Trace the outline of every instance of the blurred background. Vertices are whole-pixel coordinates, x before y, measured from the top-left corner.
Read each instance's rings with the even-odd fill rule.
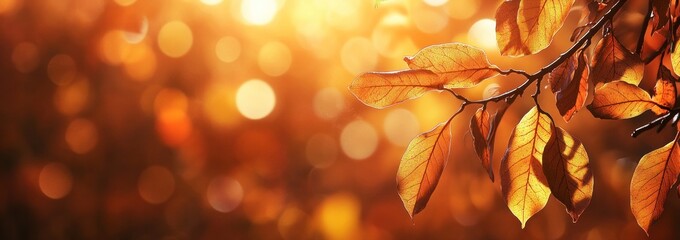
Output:
[[[395,175],[402,154],[411,138],[447,119],[460,103],[448,94],[436,93],[384,110],[371,109],[357,102],[346,88],[355,76],[366,71],[387,71],[407,68],[401,59],[428,45],[456,41],[486,49],[493,64],[535,72],[571,45],[568,39],[582,14],[575,10],[550,48],[535,56],[514,59],[500,56],[495,41],[493,16],[499,0],[388,0],[377,5],[369,0],[0,0],[0,239],[487,239],[639,239],[645,236],[630,213],[628,188],[633,169],[642,155],[669,142],[675,133],[671,128],[659,134],[648,132],[635,139],[628,136],[633,129],[654,117],[649,113],[630,121],[597,121],[584,109],[567,125],[554,108],[554,96],[547,90],[541,96],[542,106],[554,115],[557,123],[585,143],[595,176],[595,196],[577,224],[572,224],[562,205],[552,197],[545,209],[531,219],[523,231],[500,197],[500,185],[489,180],[473,150],[467,128],[474,108],[469,108],[453,121],[453,153],[440,183],[426,209],[411,222],[397,194]],[[620,31],[614,32],[630,50],[634,46],[646,1],[632,1],[614,24]],[[533,104],[527,93],[507,113],[498,133],[493,165],[497,171],[512,128]],[[668,238],[680,235],[680,201],[672,191],[661,219],[651,229],[651,237]],[[515,76],[494,78],[461,93],[471,98],[482,98],[514,88],[524,80]],[[653,87],[653,73],[642,86]],[[577,9],[585,3],[577,0]]]

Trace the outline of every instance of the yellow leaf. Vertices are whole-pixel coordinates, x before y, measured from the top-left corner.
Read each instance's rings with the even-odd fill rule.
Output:
[[[354,96],[367,105],[376,108],[383,108],[411,99],[419,97],[429,91],[436,90],[443,90],[444,80],[437,75],[428,70],[405,70],[407,71],[389,72],[374,72],[362,74],[355,79],[349,87]]]
[[[674,51],[671,52],[670,57],[672,67],[675,74],[680,75],[680,44],[675,44]]]
[[[476,153],[482,162],[483,167],[487,172],[491,180],[494,181],[494,177],[492,165],[492,154],[489,141],[490,131],[490,114],[483,108],[479,108],[476,112],[471,119],[470,124],[470,130],[471,134],[474,144]]]
[[[634,85],[621,81],[615,81],[613,82],[607,83],[595,90],[593,102],[587,107],[593,115],[594,117],[606,119],[626,119],[635,117],[650,109],[656,105],[651,99],[648,93],[642,89]]]
[[[404,58],[404,61],[408,64],[411,69],[426,69],[440,75],[445,81],[444,87],[449,88],[465,88],[472,87],[484,80],[498,75],[498,67],[489,63],[487,56],[482,50],[466,44],[458,43],[449,43],[430,46],[421,50],[413,56]]]
[[[589,69],[585,55],[581,52],[579,58],[577,67],[571,79],[566,82],[562,82],[561,86],[559,86],[559,91],[555,93],[556,101],[556,106],[566,122],[568,122],[573,116],[578,111],[584,106],[588,91],[588,85]]]
[[[601,39],[599,43],[597,44],[591,64],[592,69],[591,78],[590,78],[593,83],[606,83],[619,80],[627,82],[634,85],[638,85],[642,80],[644,73],[644,64],[638,55],[632,53],[623,46],[613,34],[609,34],[609,35]]]
[[[580,141],[572,137],[564,130],[558,127],[553,126],[552,136],[546,145],[543,157],[543,170],[553,195],[565,206],[573,221],[576,222],[580,216],[590,203],[593,191],[593,176],[589,166],[589,159],[586,150]]]
[[[675,183],[680,172],[680,149],[678,145],[679,135],[676,135],[675,140],[662,147],[651,152],[643,156],[636,168],[632,178],[630,191],[631,199],[631,209],[639,225],[647,233],[652,222],[657,219],[663,211],[664,203],[669,191]]]
[[[497,41],[502,55],[511,56],[521,56],[534,54],[548,47],[552,41],[553,37],[562,26],[575,0],[510,0],[502,3],[499,7],[496,13],[496,17],[497,25],[496,29]]]
[[[551,135],[552,121],[547,114],[540,113],[535,106],[522,118],[517,126],[513,131],[507,149],[500,166],[500,171],[502,194],[511,212],[520,220],[522,229],[524,228],[526,221],[544,207],[547,202],[551,192],[542,168],[543,151]]]
[[[674,78],[669,70],[663,66],[661,66],[660,73],[660,77],[657,81],[654,88],[654,94],[652,97],[652,101],[656,102],[657,104],[665,107],[671,109],[675,106],[677,94],[677,91]],[[651,109],[655,114],[660,115],[664,114],[669,111],[658,106],[655,106]]]
[[[451,137],[450,122],[446,122],[438,125],[432,130],[418,136],[411,141],[405,153],[402,158],[398,169],[397,178],[398,193],[403,203],[411,218],[424,209],[438,182],[449,157]]]

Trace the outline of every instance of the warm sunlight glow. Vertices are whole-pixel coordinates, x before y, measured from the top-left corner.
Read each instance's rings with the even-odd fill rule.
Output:
[[[437,33],[443,30],[447,26],[449,21],[449,17],[442,9],[428,6],[419,4],[412,9],[411,18],[414,22],[415,26],[421,31],[425,33],[432,34]]]
[[[244,117],[255,120],[264,118],[272,112],[276,104],[276,97],[274,91],[269,84],[261,80],[256,79],[250,80],[242,84],[238,89],[236,96],[236,104],[239,111]]]
[[[241,44],[237,38],[229,36],[227,36],[220,39],[216,44],[215,48],[215,52],[219,60],[224,61],[222,62],[228,63],[236,61],[239,57],[241,53]]]
[[[178,58],[183,56],[189,51],[192,46],[193,42],[193,37],[191,29],[182,21],[172,21],[165,24],[160,30],[158,34],[158,45],[162,52],[166,55],[173,58]]]
[[[326,239],[357,239],[354,235],[358,229],[359,226],[361,206],[359,201],[353,195],[346,193],[339,193],[328,197],[322,202],[318,212],[320,224]]]
[[[203,109],[206,116],[213,124],[222,127],[230,126],[236,123],[239,118],[236,112],[234,95],[235,97],[235,90],[224,84],[214,84],[208,88],[203,98]]]
[[[239,182],[230,178],[226,177],[215,177],[209,184],[207,190],[206,196],[209,203],[212,208],[219,212],[225,213],[230,212],[240,205],[244,195],[244,191],[243,188]]]
[[[355,160],[362,160],[371,156],[377,148],[378,144],[378,135],[374,127],[367,122],[362,120],[356,120],[344,126],[340,138],[341,147],[344,153],[349,157]]]
[[[438,7],[436,6],[441,6],[447,3],[449,1],[447,0],[423,0],[423,2],[431,6]]]
[[[130,53],[124,61],[123,63],[125,72],[134,80],[141,81],[147,80],[152,77],[156,70],[157,64],[156,56],[154,52],[148,45],[144,43],[134,45],[130,47]]]
[[[346,41],[341,50],[340,55],[342,64],[348,72],[354,75],[374,69],[378,62],[378,54],[370,40],[363,37],[355,37]]]
[[[275,40],[264,45],[260,50],[258,57],[258,64],[261,70],[266,74],[270,76],[275,77],[280,76],[287,72],[290,67],[292,59],[292,54],[288,47],[284,44]]]
[[[468,19],[475,15],[479,9],[480,5],[479,1],[475,0],[456,0],[448,3],[445,7],[446,12],[451,18],[459,20],[463,20]]]
[[[473,24],[470,28],[468,32],[468,39],[471,44],[484,49],[490,51],[494,50],[498,48],[496,39],[495,24],[495,20],[491,19],[481,19]]]
[[[60,199],[64,197],[69,194],[72,188],[73,182],[73,178],[68,168],[63,164],[54,162],[56,163],[50,163],[44,166],[40,172],[38,181],[40,189],[44,195],[52,199]]]
[[[167,168],[160,166],[152,166],[145,169],[140,175],[138,181],[138,190],[142,199],[151,204],[159,204],[167,201],[171,197],[175,190],[175,180],[172,173]]]
[[[222,3],[223,0],[201,0],[201,2],[207,5],[211,5],[212,6],[217,5],[221,3]]]
[[[272,21],[276,14],[278,10],[278,4],[276,0],[242,0],[241,7],[241,12],[244,19],[248,23],[254,25],[265,25]]]
[[[400,146],[407,146],[411,140],[420,132],[419,122],[415,115],[407,109],[398,108],[389,112],[385,118],[383,127],[388,140],[393,144]]]

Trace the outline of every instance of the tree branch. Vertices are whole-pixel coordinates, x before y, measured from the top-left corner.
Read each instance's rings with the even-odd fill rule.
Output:
[[[620,0],[615,3],[612,6],[586,33],[581,36],[577,42],[573,44],[570,48],[559,56],[552,62],[535,73],[529,74],[523,71],[511,69],[509,70],[498,70],[499,73],[506,75],[513,73],[519,74],[526,77],[526,81],[517,87],[499,95],[480,100],[470,100],[456,93],[452,90],[447,90],[451,93],[458,99],[464,102],[464,106],[471,104],[480,104],[485,105],[490,102],[497,102],[504,99],[511,99],[523,94],[523,93],[530,85],[536,81],[540,84],[540,81],[543,77],[568,59],[580,49],[587,44],[594,35],[598,33],[600,29],[604,26],[606,22],[610,21],[619,10],[620,10],[627,0]],[[536,100],[538,95],[540,92],[540,86],[537,86],[534,99]]]

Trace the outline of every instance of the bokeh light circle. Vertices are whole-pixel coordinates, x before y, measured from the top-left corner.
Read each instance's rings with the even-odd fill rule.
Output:
[[[193,37],[191,29],[182,21],[172,21],[165,24],[160,30],[158,34],[158,45],[161,51],[166,55],[173,58],[178,58],[183,56],[189,51],[193,44]]]
[[[84,119],[74,119],[69,125],[66,131],[65,139],[70,149],[74,152],[79,154],[83,154],[87,153],[93,149],[97,145],[98,139],[98,134],[96,126],[90,120]]]
[[[208,202],[212,208],[219,212],[225,213],[230,212],[240,205],[241,201],[243,200],[244,192],[242,185],[237,181],[233,179],[226,177],[216,177],[209,183],[206,194]]]
[[[241,43],[235,38],[230,36],[226,36],[218,40],[215,47],[215,52],[219,60],[224,61],[222,62],[228,63],[236,61],[239,57],[241,53]]]
[[[369,39],[362,37],[355,37],[346,41],[341,50],[341,62],[347,71],[354,75],[369,71],[374,69],[378,62],[378,54],[372,43]]]
[[[486,50],[494,50],[498,48],[497,46],[495,26],[496,24],[495,20],[491,19],[481,19],[473,24],[470,28],[468,32],[468,40],[475,45],[482,48]]]
[[[345,106],[345,100],[342,94],[337,89],[333,88],[325,88],[318,91],[315,95],[313,101],[313,109],[316,116],[322,119],[326,119],[327,120],[335,118],[344,110]]]
[[[340,140],[342,150],[349,158],[356,160],[362,160],[367,158],[373,154],[377,148],[378,142],[378,135],[375,129],[368,122],[361,120],[355,120],[344,127],[341,133]]]
[[[167,168],[160,166],[150,166],[141,173],[138,180],[138,191],[143,200],[152,204],[159,204],[168,200],[174,192],[175,188],[175,180],[172,173]]]
[[[266,44],[260,49],[258,57],[258,64],[261,70],[266,74],[270,76],[275,77],[282,75],[287,72],[291,64],[292,58],[292,54],[288,47],[284,44],[277,41],[273,41]]]
[[[244,82],[238,89],[236,95],[236,103],[238,111],[246,118],[255,120],[264,118],[272,112],[276,104],[276,97],[274,91],[267,82],[258,79],[255,79]]]
[[[393,144],[399,146],[407,146],[412,139],[420,132],[419,122],[415,115],[410,111],[402,108],[398,108],[389,112],[384,121],[384,131],[386,135],[388,140]]]
[[[243,0],[241,4],[241,12],[242,16],[246,23],[254,25],[265,25],[271,22],[275,16],[278,10],[278,2],[275,0]]]
[[[40,189],[44,195],[52,199],[60,199],[64,197],[69,194],[72,188],[73,182],[73,178],[68,168],[64,164],[53,162],[55,163],[50,163],[44,166],[40,172],[38,181]]]

